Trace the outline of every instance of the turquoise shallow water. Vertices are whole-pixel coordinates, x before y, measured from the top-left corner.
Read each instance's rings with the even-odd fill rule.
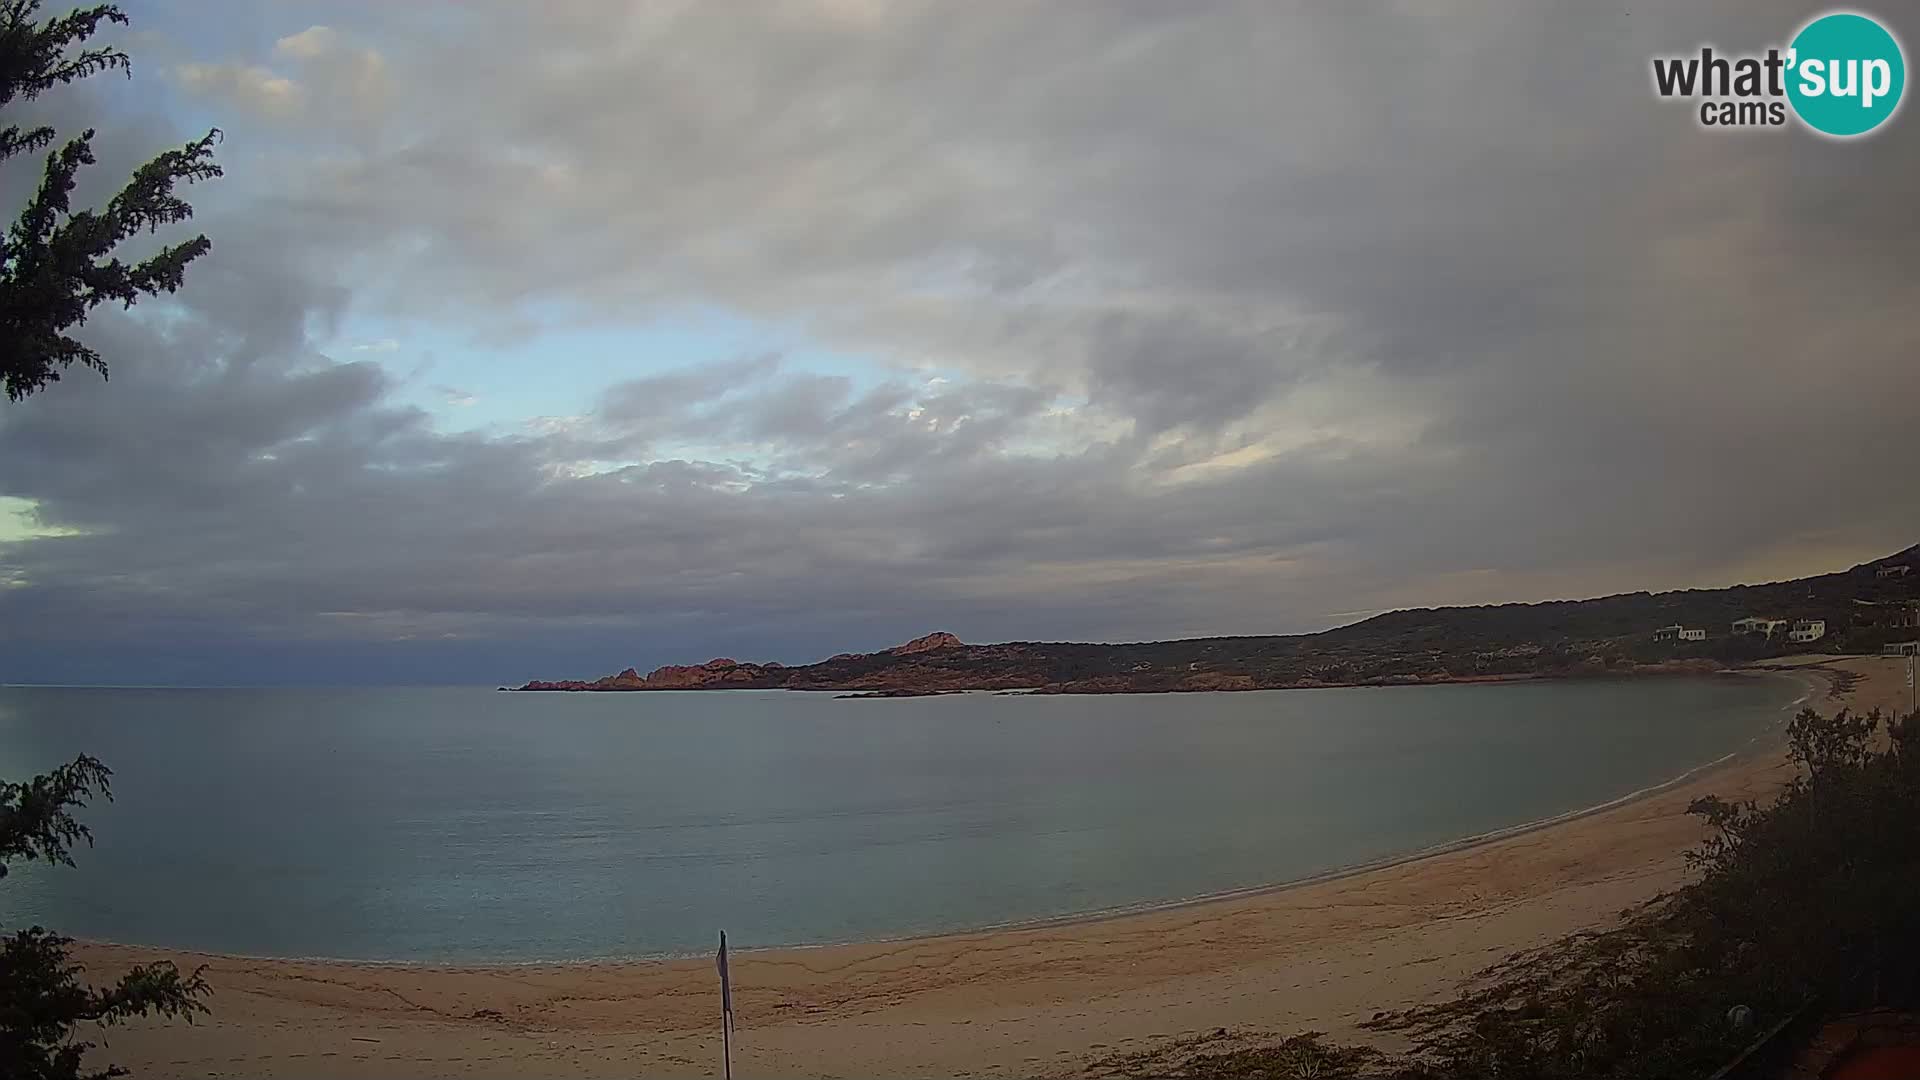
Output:
[[[459,962],[646,956],[706,949],[720,926],[739,947],[888,937],[1065,916],[1293,880],[1603,803],[1734,752],[1783,719],[1803,688],[1787,680],[1721,676],[1440,687],[1085,697],[968,696],[856,701],[778,691],[600,695],[506,694],[470,689],[262,690],[0,688],[0,775],[17,778],[90,751],[116,770],[116,802],[86,812],[99,840],[77,870],[29,867],[0,882],[0,922],[43,921],[73,935],[245,954]]]

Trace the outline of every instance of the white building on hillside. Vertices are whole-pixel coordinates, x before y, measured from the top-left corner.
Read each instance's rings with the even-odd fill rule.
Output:
[[[1876,577],[1883,578],[1905,577],[1910,573],[1911,567],[1907,564],[1898,564],[1900,565],[1882,566],[1876,570]]]
[[[1788,642],[1805,643],[1815,641],[1825,636],[1826,626],[1824,619],[1803,619],[1794,621],[1787,635]]]
[[[1757,617],[1749,617],[1733,621],[1731,628],[1733,635],[1760,634],[1770,639],[1775,633],[1788,630],[1789,626],[1786,620]]]
[[[1684,628],[1679,631],[1678,639],[1682,641],[1702,641],[1706,640],[1707,634],[1706,630],[1701,628],[1688,629]]]

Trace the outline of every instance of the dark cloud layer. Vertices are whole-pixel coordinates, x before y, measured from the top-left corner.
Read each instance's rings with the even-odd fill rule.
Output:
[[[266,51],[196,54],[182,25],[135,13],[178,54],[163,77],[227,124],[230,179],[198,200],[216,245],[176,303],[100,315],[87,331],[116,363],[109,385],[79,376],[0,416],[0,493],[35,506],[37,534],[0,545],[0,681],[481,681],[578,675],[722,652],[793,661],[945,627],[968,637],[1105,639],[1312,630],[1382,606],[1538,598],[1822,571],[1920,540],[1904,452],[1920,392],[1915,121],[1847,146],[1792,133],[1713,135],[1647,91],[1647,56],[1712,41],[1734,49],[1777,43],[1814,8],[1781,2],[1689,5],[1684,13],[1590,4],[1347,4],[1302,15],[1267,4],[901,5],[828,0],[815,4],[347,9],[323,32],[294,17]],[[467,433],[402,402],[398,375],[372,358],[322,351],[354,314],[511,343],[578,326],[616,329],[695,308],[798,327],[812,346],[867,358],[882,375],[855,379],[758,353],[609,381],[582,415]],[[104,114],[135,156],[188,131],[95,94],[42,107]],[[455,358],[434,378],[462,385]]]

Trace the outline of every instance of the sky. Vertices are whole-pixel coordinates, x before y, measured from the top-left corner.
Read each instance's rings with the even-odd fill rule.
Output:
[[[1920,121],[1907,109],[1874,137],[1838,143],[1801,130],[1711,132],[1649,87],[1652,55],[1782,45],[1819,5],[1743,0],[1681,5],[1524,0],[1448,3],[1147,2],[327,3],[135,2],[107,37],[133,55],[132,77],[95,77],[10,110],[98,140],[78,196],[98,202],[141,160],[218,127],[224,177],[191,188],[195,229],[214,242],[177,295],[95,312],[83,334],[112,365],[108,382],[85,370],[0,413],[0,682],[220,685],[514,683],[729,656],[797,663],[946,629],[968,640],[1125,640],[1316,631],[1395,607],[1523,601],[1769,580],[1843,568],[1920,541],[1912,458],[1920,395]],[[0,170],[0,210],[18,206],[39,165],[19,158]]]

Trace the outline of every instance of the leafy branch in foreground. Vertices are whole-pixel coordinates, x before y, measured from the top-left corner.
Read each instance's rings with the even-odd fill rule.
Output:
[[[74,761],[24,783],[0,781],[0,878],[6,877],[9,862],[16,859],[39,860],[72,867],[71,848],[77,842],[92,843],[91,831],[67,812],[69,808],[85,808],[93,795],[111,801],[110,779],[112,771],[92,756],[82,755]]]
[[[100,210],[73,210],[70,200],[80,168],[95,163],[92,128],[48,155],[40,184],[0,242],[0,379],[10,400],[18,401],[61,377],[61,371],[76,362],[108,375],[104,357],[67,334],[97,305],[113,300],[129,308],[141,297],[180,289],[187,265],[212,247],[204,234],[164,248],[131,265],[112,255],[126,239],[189,219],[194,211],[174,187],[223,175],[212,156],[219,129],[177,149],[166,151],[136,170],[127,184]],[[129,57],[114,48],[92,48],[69,54],[69,48],[87,41],[104,21],[125,25],[127,18],[116,6],[101,5],[37,23],[40,0],[5,0],[0,3],[0,108],[33,99],[45,90],[107,70],[129,70]],[[51,126],[0,127],[0,161],[50,145],[56,136]]]
[[[80,981],[84,969],[69,958],[71,939],[34,926],[0,939],[0,1076],[30,1080],[69,1080],[126,1075],[118,1066],[83,1074],[83,1057],[95,1044],[75,1037],[75,1028],[88,1023],[104,1028],[147,1014],[188,1020],[208,1010],[199,999],[211,992],[200,968],[185,976],[170,961],[132,967],[110,987],[96,988]],[[86,756],[25,782],[0,782],[0,878],[14,860],[72,866],[72,847],[81,842],[91,844],[91,831],[71,815],[95,797],[110,799],[110,770],[96,759]]]
[[[198,999],[210,992],[201,968],[184,977],[170,961],[132,967],[113,986],[99,990],[81,982],[82,968],[69,960],[70,939],[36,927],[15,932],[0,945],[0,1075],[24,1078],[103,1078],[127,1075],[127,1070],[111,1065],[94,1072],[82,1072],[84,1055],[96,1044],[73,1037],[75,1027],[89,1022],[103,1028],[148,1014],[191,1020],[208,1009]]]

